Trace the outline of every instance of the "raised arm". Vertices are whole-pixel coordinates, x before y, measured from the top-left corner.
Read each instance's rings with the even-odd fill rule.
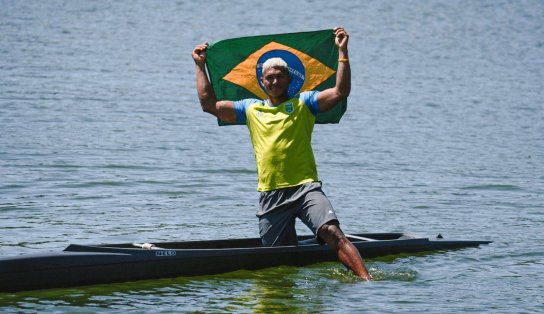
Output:
[[[317,99],[321,112],[329,111],[341,100],[348,97],[351,89],[351,72],[348,55],[348,44],[349,36],[343,27],[337,27],[334,29],[335,33],[335,43],[338,48],[339,55],[339,59],[336,80],[336,86],[322,91],[318,94]]]
[[[192,53],[193,60],[195,61],[196,67],[196,82],[197,92],[203,111],[207,112],[226,122],[236,122],[236,114],[234,108],[234,102],[230,101],[218,101],[208,78],[205,65],[206,59],[206,51],[208,47],[208,43],[206,42],[195,47]]]

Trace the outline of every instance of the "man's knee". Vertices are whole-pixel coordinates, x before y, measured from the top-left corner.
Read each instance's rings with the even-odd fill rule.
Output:
[[[346,240],[345,236],[339,227],[337,222],[333,222],[322,225],[318,232],[319,237],[327,243],[334,248],[336,248],[342,244],[342,242]]]

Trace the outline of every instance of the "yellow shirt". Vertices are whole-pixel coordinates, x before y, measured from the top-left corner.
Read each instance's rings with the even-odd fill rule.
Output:
[[[318,181],[317,171],[313,151],[311,145],[311,138],[315,120],[315,115],[320,111],[317,102],[317,91],[312,92],[304,92],[288,100],[277,106],[270,106],[267,101],[255,99],[246,99],[235,103],[238,122],[245,122],[249,130],[255,154],[258,177],[258,191],[267,191],[299,185],[308,182]]]

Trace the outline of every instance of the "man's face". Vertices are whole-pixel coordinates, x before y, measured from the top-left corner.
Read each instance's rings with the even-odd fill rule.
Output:
[[[266,69],[263,73],[262,78],[262,82],[266,89],[268,96],[276,98],[283,97],[287,97],[288,91],[289,86],[291,82],[291,78],[289,75],[287,70],[282,68],[276,68],[272,67]]]

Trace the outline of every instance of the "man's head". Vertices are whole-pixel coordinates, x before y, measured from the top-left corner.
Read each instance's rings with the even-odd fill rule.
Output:
[[[284,70],[287,75],[288,73],[288,65],[283,59],[278,57],[268,59],[263,63],[262,68],[262,72],[264,73],[267,69],[272,68],[276,68]]]
[[[287,98],[289,86],[292,80],[289,74],[288,68],[288,64],[284,60],[280,58],[270,58],[263,63],[262,70],[262,76],[261,80],[265,88],[268,95],[272,98]]]

